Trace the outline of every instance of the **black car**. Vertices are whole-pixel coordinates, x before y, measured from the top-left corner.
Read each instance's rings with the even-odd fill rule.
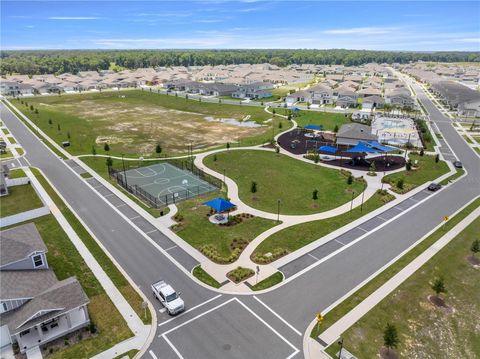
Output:
[[[454,167],[459,168],[463,168],[463,166],[462,162],[458,161],[454,161],[453,163]]]
[[[440,189],[441,187],[441,185],[436,183],[432,183],[428,186],[428,190],[432,191],[436,191]]]

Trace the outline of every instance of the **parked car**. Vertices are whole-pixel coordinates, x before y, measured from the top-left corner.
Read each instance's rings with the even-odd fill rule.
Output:
[[[185,309],[184,301],[180,297],[180,292],[178,293],[168,284],[165,281],[161,280],[151,285],[152,290],[154,295],[161,303],[167,310],[168,314],[173,315],[177,314],[181,312]]]
[[[436,183],[432,183],[428,186],[428,190],[432,191],[436,191],[440,189],[441,187],[441,185]]]
[[[461,161],[454,161],[453,163],[454,167],[459,168],[463,168],[463,165]]]

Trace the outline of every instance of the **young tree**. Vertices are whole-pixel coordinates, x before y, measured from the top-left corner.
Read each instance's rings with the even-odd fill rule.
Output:
[[[435,278],[431,285],[432,290],[436,293],[437,297],[438,296],[442,293],[447,293],[447,289],[446,289],[443,277],[439,277]]]
[[[159,154],[162,152],[162,148],[160,144],[157,144],[155,150],[156,153]]]
[[[404,179],[402,178],[398,180],[397,183],[397,187],[400,189],[404,189]]]
[[[480,252],[480,240],[477,239],[472,242],[470,249],[474,256],[478,253]]]
[[[318,163],[320,159],[320,157],[318,153],[315,153],[314,158],[314,163]]]
[[[107,167],[112,167],[113,163],[113,161],[111,157],[109,157],[106,159],[106,163]]]
[[[440,158],[439,159],[439,155],[438,153],[435,157],[435,163],[438,163]]]
[[[250,189],[251,193],[256,193],[257,191],[257,184],[254,180],[253,182],[252,180]]]
[[[67,138],[70,140],[71,137],[70,132],[67,132]]]
[[[279,154],[280,152],[280,146],[276,146],[275,149],[276,153]]]
[[[33,111],[34,111],[34,106],[32,105],[30,105],[30,110]]]
[[[420,151],[420,156],[424,156],[424,150],[423,147]]]
[[[339,130],[339,126],[337,125],[335,125],[334,130],[334,131],[336,134]]]
[[[384,345],[387,349],[387,351],[391,351],[389,350],[392,349],[397,348],[397,347],[399,343],[399,339],[396,327],[394,325],[387,323],[387,324],[384,330],[383,337]]]
[[[51,123],[53,123],[51,118],[48,119],[48,124],[51,125],[53,124]]]
[[[217,160],[217,154],[214,154],[213,159],[214,162],[218,161]]]
[[[57,125],[57,130],[60,131],[61,129],[60,124]]]
[[[412,163],[410,159],[409,159],[406,164],[406,169],[407,171],[411,171],[412,167]]]
[[[312,199],[314,200],[318,200],[318,190],[316,189],[314,189],[312,193]]]
[[[369,172],[374,173],[376,172],[376,168],[375,161],[372,161],[371,166],[370,164]]]
[[[95,146],[92,146],[92,153],[95,157],[96,155],[96,150]]]
[[[274,118],[276,114],[276,110],[274,108],[272,111],[273,116]]]
[[[36,107],[34,112],[36,112],[34,113],[38,115],[39,113],[38,109]]]
[[[350,174],[347,179],[347,184],[350,185],[353,183],[353,176]]]
[[[282,129],[283,125],[282,122],[279,122],[278,127],[280,129]]]
[[[226,148],[228,151],[230,147],[230,143],[228,141],[226,144]]]

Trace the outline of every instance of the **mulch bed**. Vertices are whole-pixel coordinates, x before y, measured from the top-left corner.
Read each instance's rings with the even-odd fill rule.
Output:
[[[441,298],[435,295],[429,295],[428,298],[429,302],[433,304],[435,306],[442,309],[448,314],[452,313],[453,312],[453,308],[451,306],[447,305],[445,301]]]
[[[395,351],[391,349],[389,351],[387,348],[383,347],[380,350],[380,357],[383,359],[398,359],[399,357],[397,353],[395,353]]]
[[[468,262],[473,266],[477,268],[480,268],[480,258],[476,257],[472,255],[471,255],[467,257]]]

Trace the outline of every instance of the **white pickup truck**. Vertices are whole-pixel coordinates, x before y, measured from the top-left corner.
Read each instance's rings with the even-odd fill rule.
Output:
[[[178,293],[168,284],[161,280],[151,285],[152,290],[154,295],[162,304],[170,315],[174,315],[180,313],[185,309],[184,302],[180,297],[180,293]]]

